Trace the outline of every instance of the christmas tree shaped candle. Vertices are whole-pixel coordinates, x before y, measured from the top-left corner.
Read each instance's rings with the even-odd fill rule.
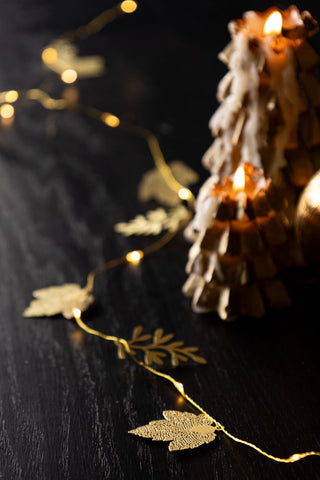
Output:
[[[193,298],[193,307],[196,312],[216,311],[222,319],[229,319],[239,315],[248,315],[258,317],[264,315],[268,307],[275,308],[289,307],[291,301],[289,295],[278,273],[292,263],[288,253],[291,249],[290,243],[291,239],[288,233],[288,224],[284,211],[285,201],[278,187],[275,187],[271,179],[266,180],[262,172],[247,163],[236,171],[233,182],[228,176],[222,184],[216,184],[202,201],[206,209],[197,213],[196,219],[199,228],[197,237],[189,253],[187,268],[188,278],[183,288],[185,295]]]
[[[220,59],[228,65],[229,70],[218,86],[218,100],[222,103],[210,120],[210,128],[216,139],[204,156],[203,163],[210,170],[216,181],[232,174],[239,163],[250,162],[257,168],[263,168],[265,174],[277,182],[284,182],[298,192],[306,184],[313,174],[320,166],[320,126],[319,122],[320,86],[316,73],[319,57],[306,39],[317,31],[318,25],[308,12],[300,12],[294,5],[283,11],[272,8],[262,13],[250,11],[245,13],[242,19],[234,21],[229,24],[232,41],[220,55]]]
[[[290,300],[281,278],[282,270],[300,259],[293,235],[293,225],[298,195],[320,164],[320,125],[319,121],[320,85],[315,72],[320,59],[307,40],[318,28],[317,23],[308,12],[300,12],[294,5],[283,11],[273,8],[261,13],[251,11],[244,14],[243,18],[229,23],[232,41],[219,56],[228,66],[229,71],[220,82],[217,95],[221,105],[212,117],[209,124],[215,139],[203,159],[204,166],[212,173],[200,190],[196,203],[196,213],[186,232],[186,237],[194,243],[190,250],[187,271],[189,275],[183,292],[193,299],[193,309],[199,312],[216,311],[225,319],[239,315],[262,316],[268,307],[279,308],[289,306]],[[240,193],[231,179],[238,166],[244,166],[245,185]]]

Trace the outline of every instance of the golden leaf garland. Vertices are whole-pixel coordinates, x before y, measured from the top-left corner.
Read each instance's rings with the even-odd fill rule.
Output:
[[[194,433],[209,434],[213,435],[213,431],[203,430],[209,428],[213,423],[215,430],[222,432],[234,441],[246,445],[272,460],[285,463],[292,463],[313,455],[320,456],[320,452],[313,451],[301,453],[296,453],[287,458],[280,458],[269,454],[250,442],[240,439],[231,434],[218,421],[213,418],[185,392],[183,384],[177,381],[171,376],[158,371],[136,358],[135,354],[130,348],[129,342],[122,338],[104,334],[87,326],[82,320],[81,314],[87,307],[88,298],[93,299],[92,294],[95,276],[116,266],[129,262],[125,256],[111,260],[88,274],[87,286],[83,289],[77,285],[81,292],[80,299],[85,299],[83,308],[79,308],[80,301],[72,303],[79,305],[72,309],[73,316],[78,326],[88,333],[113,342],[118,346],[122,345],[125,352],[131,357],[133,361],[153,374],[169,381],[184,399],[203,414],[197,417],[205,417],[210,424],[194,426],[186,432],[186,438],[180,438],[176,445],[180,449],[197,447],[197,439],[192,443],[194,447],[186,446],[186,442],[190,445],[188,437]],[[187,200],[189,208],[194,204],[194,197],[190,190],[184,187],[174,176],[172,171],[165,161],[158,142],[153,133],[143,128],[130,125],[120,121],[116,116],[89,106],[78,105],[75,110],[97,119],[112,128],[119,127],[126,131],[142,138],[146,141],[156,166],[168,185],[180,199]],[[106,24],[116,18],[120,9],[127,13],[131,13],[136,7],[136,2],[125,0],[113,8],[104,12],[86,25],[64,36],[72,41],[76,38],[83,38],[97,32]],[[70,108],[64,99],[53,99],[45,91],[38,89],[31,89],[23,92],[9,91],[0,93],[0,102],[15,103],[19,96],[39,101],[47,110],[65,110]],[[149,254],[161,248],[172,239],[175,233],[168,232],[164,237],[150,245],[144,250],[143,254]],[[39,302],[36,306],[30,307],[26,310],[25,315],[31,316],[31,311],[40,313],[40,304],[45,315],[54,315],[58,307],[46,308]],[[62,301],[59,308],[68,318],[70,314],[70,302],[67,307]],[[65,286],[39,290],[34,292],[40,296],[35,302],[44,299],[39,292],[51,289],[66,287]],[[157,337],[163,338],[162,332],[158,330]],[[123,9],[123,4],[130,7]],[[176,442],[176,437],[169,441]],[[179,436],[179,432],[173,432]],[[175,449],[173,444],[171,450]]]
[[[204,435],[214,433],[212,429],[208,432],[208,426],[213,424],[215,431],[219,431],[223,433],[234,441],[247,446],[253,449],[262,455],[274,461],[281,463],[293,463],[310,456],[320,456],[320,452],[316,451],[311,451],[300,453],[295,453],[286,458],[274,456],[264,451],[254,444],[239,438],[230,433],[222,424],[212,417],[185,392],[184,385],[171,376],[157,370],[137,359],[134,353],[131,349],[128,341],[122,338],[104,334],[87,326],[83,321],[81,317],[81,311],[78,309],[74,309],[73,313],[75,321],[79,327],[88,333],[99,337],[105,340],[114,342],[118,347],[121,344],[125,353],[138,365],[144,368],[149,372],[170,382],[184,399],[202,414],[201,418],[208,419],[205,425],[206,430],[198,426],[197,428],[193,427],[193,432],[189,431],[185,434],[185,438],[180,437],[176,439],[176,443],[172,446],[171,450],[177,449],[179,445],[179,449],[194,448],[203,444],[210,438],[204,438],[194,437],[195,431]],[[160,431],[163,431],[162,424],[155,423],[158,421],[152,421],[153,428],[152,435],[159,435],[163,440],[163,436]],[[137,428],[136,430],[142,433],[147,433],[146,426]],[[134,332],[134,336],[141,335],[141,327],[137,327]],[[187,444],[189,436],[193,436],[193,440],[189,440]],[[139,434],[135,430],[128,432]],[[180,412],[183,414],[191,415],[186,412]],[[155,431],[159,429],[158,433]],[[144,429],[139,431],[140,428]]]
[[[207,418],[204,414],[197,415],[187,412],[182,412],[171,410],[162,412],[165,420],[157,420],[149,422],[149,424],[142,426],[128,432],[145,438],[151,438],[155,441],[170,441],[169,446],[169,451],[175,451],[196,448],[206,443],[207,444],[213,441],[216,437],[216,427],[212,426],[212,421]]]

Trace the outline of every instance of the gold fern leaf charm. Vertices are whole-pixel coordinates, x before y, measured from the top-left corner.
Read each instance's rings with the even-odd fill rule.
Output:
[[[216,436],[216,427],[212,425],[212,421],[204,414],[197,415],[187,412],[182,412],[171,410],[162,412],[165,420],[158,420],[149,422],[149,424],[142,426],[128,432],[145,438],[151,438],[155,441],[170,441],[169,446],[169,451],[175,451],[196,448],[204,444],[208,444],[214,440]]]
[[[162,231],[167,230],[170,232],[174,232],[178,230],[182,223],[187,223],[191,217],[190,211],[183,205],[180,205],[167,211],[161,207],[147,212],[146,215],[138,215],[130,221],[126,223],[124,222],[117,223],[114,228],[116,232],[120,233],[125,236],[138,235],[159,235]]]
[[[174,368],[182,362],[187,362],[189,359],[196,363],[203,365],[207,363],[205,359],[198,354],[198,347],[192,346],[185,346],[183,341],[172,340],[175,335],[171,333],[165,334],[162,328],[157,329],[152,336],[151,334],[143,332],[143,327],[140,325],[134,328],[131,340],[127,342],[132,355],[136,356],[139,352],[144,354],[144,363],[148,366],[154,365],[163,366],[165,358],[170,356],[171,363]],[[118,343],[118,356],[120,359],[124,359],[126,355],[126,351],[121,343]]]

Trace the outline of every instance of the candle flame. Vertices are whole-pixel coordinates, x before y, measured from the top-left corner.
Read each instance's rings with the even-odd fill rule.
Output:
[[[233,191],[235,192],[244,191],[245,185],[245,172],[243,167],[241,166],[239,167],[238,167],[234,175],[233,184]]]
[[[281,33],[282,27],[282,16],[280,12],[276,11],[275,11],[268,17],[265,23],[263,31],[264,35],[276,35]]]

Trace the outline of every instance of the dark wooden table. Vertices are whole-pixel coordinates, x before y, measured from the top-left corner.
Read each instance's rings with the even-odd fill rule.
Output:
[[[18,110],[14,128],[0,131],[0,260],[1,282],[0,321],[1,342],[0,357],[0,478],[4,480],[31,480],[160,479],[171,478],[291,480],[320,479],[320,458],[306,459],[295,465],[277,464],[221,435],[216,442],[192,451],[170,453],[165,445],[128,435],[126,431],[160,417],[163,409],[193,410],[181,402],[172,387],[126,360],[119,361],[114,345],[80,332],[73,322],[58,316],[53,319],[26,319],[21,317],[34,289],[69,282],[84,284],[87,272],[107,259],[148,244],[149,239],[125,238],[114,232],[114,223],[131,218],[147,208],[137,202],[136,187],[143,173],[153,165],[144,142],[123,132],[108,129],[89,118],[65,111],[56,115],[57,136],[53,142],[46,138],[47,113],[38,105],[26,105]],[[133,327],[141,323],[150,333],[161,326],[189,345],[197,345],[208,360],[208,366],[178,368],[173,375],[183,382],[188,393],[235,435],[253,442],[277,456],[287,456],[296,451],[320,450],[319,391],[319,282],[308,284],[293,276],[291,286],[295,301],[293,308],[284,312],[271,312],[262,320],[244,319],[234,323],[224,323],[214,315],[199,316],[191,312],[190,303],[181,293],[188,247],[182,236],[135,268],[121,267],[98,278],[95,291],[97,302],[85,319],[94,329],[129,338]],[[78,45],[82,54],[103,54],[107,64],[107,76],[78,82],[82,102],[108,110],[133,123],[149,128],[158,136],[167,160],[181,159],[200,173],[202,182],[208,175],[201,165],[201,156],[212,140],[206,123],[217,105],[215,98],[217,84],[226,69],[216,58],[229,39],[227,23],[258,2],[237,4],[204,0],[197,2],[145,0],[135,15],[121,18],[101,32]],[[74,2],[70,0],[50,2],[12,0],[1,4],[0,29],[0,90],[31,88],[50,78],[53,94],[60,95],[61,87],[39,62],[42,48],[60,33],[84,23],[113,2]],[[320,7],[309,0],[297,6],[308,9],[320,20]],[[269,6],[269,2],[259,2],[260,10]]]

